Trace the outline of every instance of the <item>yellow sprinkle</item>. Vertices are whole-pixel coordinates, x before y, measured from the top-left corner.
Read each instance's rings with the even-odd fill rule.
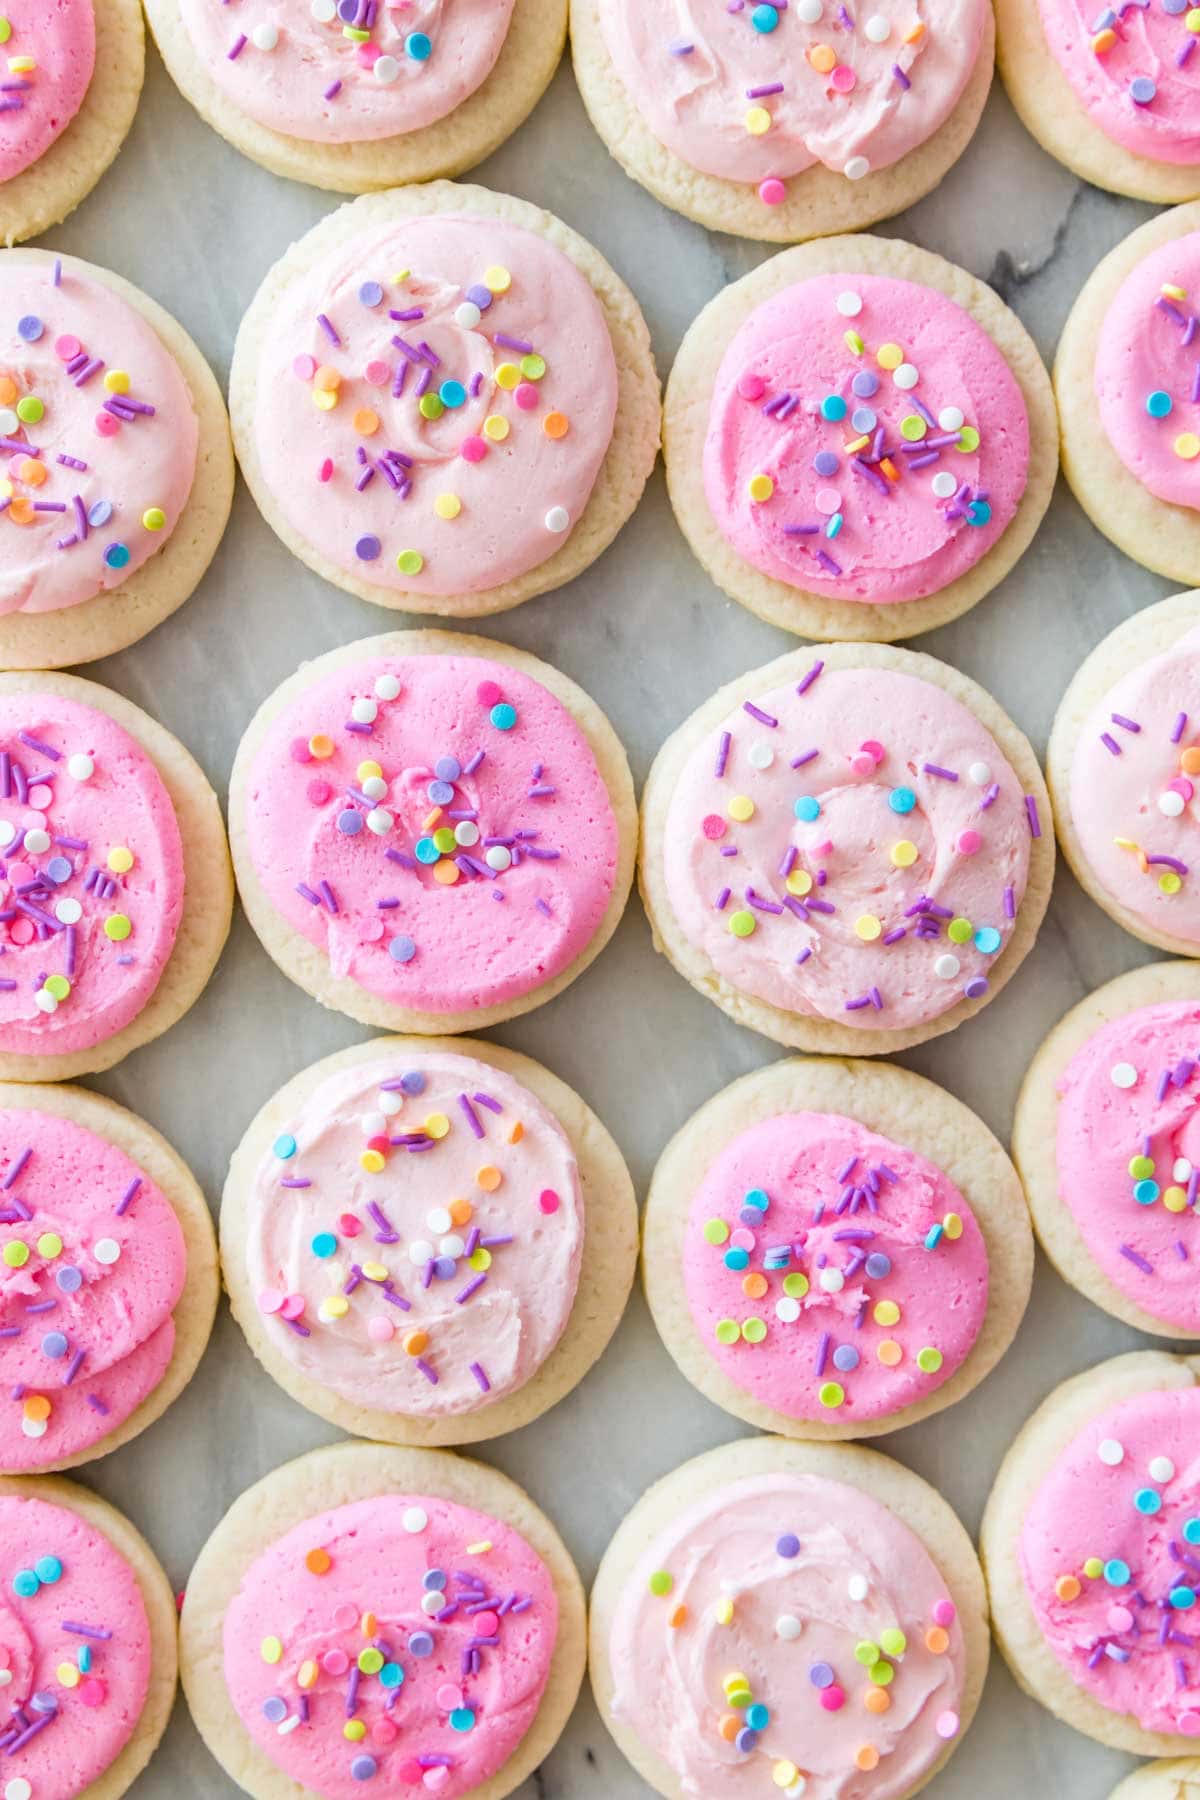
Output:
[[[371,760],[366,760],[357,765],[356,776],[360,784],[369,779],[382,779],[382,767],[378,762]]]
[[[748,822],[755,814],[755,804],[749,796],[737,795],[730,800],[727,808],[728,816],[737,822]]]
[[[486,269],[484,275],[484,284],[492,293],[497,294],[507,292],[511,286],[511,275],[507,269],[499,265],[493,265]]]
[[[515,389],[521,380],[520,372],[516,365],[509,362],[499,364],[495,372],[495,378],[497,383],[502,389],[509,390]]]
[[[870,442],[869,436],[864,435],[843,446],[846,454],[856,454],[868,446]]]
[[[813,885],[813,878],[806,870],[798,869],[793,871],[787,876],[785,884],[789,893],[795,896],[803,896],[810,892]]]
[[[1194,460],[1200,453],[1200,436],[1191,432],[1185,432],[1175,438],[1173,448],[1176,455],[1184,460]]]
[[[436,496],[434,502],[434,509],[437,516],[445,520],[452,520],[458,517],[462,509],[461,499],[456,494],[449,492],[443,492]]]
[[[909,840],[900,840],[892,846],[888,856],[895,867],[902,868],[910,867],[917,860],[918,852],[917,846]]]
[[[489,1553],[493,1548],[493,1544],[491,1540],[483,1540],[466,1547],[466,1553],[470,1555],[480,1555]]]
[[[317,1663],[311,1659],[306,1659],[300,1666],[297,1677],[298,1684],[301,1689],[306,1690],[314,1686],[319,1678],[319,1671]]]
[[[365,1262],[362,1266],[364,1276],[369,1280],[378,1281],[386,1280],[388,1273],[387,1267],[379,1262]]]
[[[944,1234],[950,1241],[957,1241],[962,1235],[964,1227],[962,1217],[955,1212],[951,1211],[946,1214],[942,1222]]]
[[[263,1639],[260,1647],[262,1659],[269,1664],[276,1664],[282,1659],[283,1647],[280,1638],[271,1634]]]
[[[112,872],[122,874],[127,872],[133,867],[134,859],[132,852],[124,846],[115,846],[109,852],[107,858],[107,866]]]
[[[345,1296],[339,1294],[330,1296],[322,1302],[321,1311],[333,1319],[345,1317],[349,1310],[349,1303]]]
[[[1161,286],[1161,291],[1164,296],[1175,300],[1182,301],[1186,299],[1186,290],[1177,284],[1165,283]]]
[[[727,1625],[732,1622],[734,1615],[734,1602],[729,1596],[722,1596],[714,1605],[713,1614],[715,1621],[721,1625]]]
[[[759,136],[768,132],[773,121],[770,113],[766,108],[759,106],[753,106],[746,112],[744,121],[747,132],[752,135]]]
[[[844,333],[844,341],[853,354],[862,355],[865,350],[865,343],[860,334],[851,328]]]
[[[748,491],[750,499],[757,503],[765,502],[771,498],[774,492],[774,483],[771,477],[761,472],[752,476],[748,483]]]
[[[366,1725],[361,1719],[349,1719],[343,1727],[343,1735],[348,1741],[355,1742],[360,1741],[366,1734]]]
[[[338,403],[338,394],[336,390],[314,388],[312,395],[313,404],[320,410],[332,410]]]
[[[903,352],[899,345],[889,342],[881,346],[875,355],[878,365],[886,370],[895,370],[903,360]]]
[[[502,442],[508,437],[510,430],[509,422],[502,416],[497,414],[492,414],[485,419],[483,427],[484,434],[491,440],[497,442]]]
[[[868,942],[874,941],[881,935],[882,927],[881,922],[875,915],[863,914],[856,919],[854,928],[856,935],[861,941]]]
[[[29,55],[14,56],[8,59],[8,65],[10,72],[18,74],[25,74],[32,73],[37,67],[36,59]]]
[[[427,1116],[423,1124],[423,1129],[430,1137],[440,1140],[448,1135],[450,1128],[450,1121],[444,1113],[435,1113]]]
[[[103,384],[106,390],[112,393],[126,394],[131,386],[129,374],[122,370],[115,369],[107,372],[104,377]]]
[[[362,1151],[359,1158],[360,1165],[365,1172],[378,1173],[385,1168],[385,1158],[380,1151],[368,1148]]]
[[[77,1686],[81,1678],[79,1669],[72,1663],[64,1661],[57,1666],[56,1675],[59,1682],[63,1687],[72,1688]]]

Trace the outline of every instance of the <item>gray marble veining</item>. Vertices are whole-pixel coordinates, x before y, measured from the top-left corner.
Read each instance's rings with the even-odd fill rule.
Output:
[[[180,100],[152,54],[145,100],[124,154],[89,202],[46,242],[116,268],[160,299],[190,328],[223,377],[241,314],[268,265],[337,198],[275,179],[231,151]],[[725,600],[698,569],[676,529],[657,473],[637,515],[602,560],[577,582],[478,629],[555,661],[598,697],[623,737],[640,780],[660,740],[720,682],[777,654],[792,641]],[[206,581],[188,606],[142,644],[90,670],[174,728],[223,789],[239,734],[261,697],[305,656],[388,627],[391,616],[328,588],[287,555],[240,488],[230,530]],[[583,1093],[615,1132],[643,1189],[659,1148],[694,1108],[731,1079],[780,1053],[719,1015],[655,956],[636,900],[608,951],[566,995],[495,1037],[543,1059]],[[1152,210],[1085,187],[1045,156],[1023,130],[997,87],[975,142],[935,195],[880,229],[939,251],[996,284],[1049,355],[1075,293],[1099,258]],[[189,1158],[215,1207],[231,1147],[260,1101],[303,1064],[368,1034],[311,1002],[276,971],[240,919],[213,985],[183,1024],[94,1085],[146,1114]],[[648,1482],[687,1457],[745,1431],[696,1395],[678,1376],[636,1297],[612,1349],[578,1391],[543,1420],[480,1453],[524,1483],[561,1524],[588,1579],[617,1521]],[[86,1470],[84,1479],[135,1518],[182,1587],[197,1549],[234,1496],[269,1468],[338,1435],[272,1387],[224,1311],[199,1376],[168,1416],[132,1446]],[[770,254],[764,247],[713,236],[664,210],[620,172],[593,135],[566,67],[527,125],[476,174],[483,183],[546,205],[596,242],[640,296],[664,373],[686,326],[713,293]],[[995,693],[1041,748],[1060,692],[1084,655],[1116,621],[1169,590],[1102,541],[1061,486],[1042,532],[1015,572],[976,610],[918,645],[964,669]],[[1006,1138],[1019,1077],[1046,1028],[1084,992],[1148,957],[1061,874],[1041,941],[1021,973],[977,1020],[901,1060],[948,1085]],[[950,1412],[883,1443],[942,1489],[974,1530],[998,1459],[1028,1412],[1059,1379],[1138,1341],[1063,1286],[1043,1262],[1018,1346],[981,1390]],[[1131,1760],[1093,1746],[1022,1697],[996,1658],[978,1720],[930,1800],[1008,1800],[1015,1791],[1100,1800]],[[586,1696],[564,1738],[522,1800],[634,1800],[648,1791],[617,1754]],[[140,1800],[225,1800],[237,1791],[202,1749],[181,1701],[162,1750],[133,1790]]]

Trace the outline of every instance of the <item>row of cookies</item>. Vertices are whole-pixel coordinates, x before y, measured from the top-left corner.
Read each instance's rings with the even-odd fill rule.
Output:
[[[909,17],[884,6],[859,18],[832,0],[734,1],[700,25],[665,0],[569,0],[575,74],[595,128],[622,166],[660,200],[711,228],[784,243],[868,225],[910,205],[936,187],[971,139],[991,85],[996,31],[987,0],[950,0]],[[356,194],[455,175],[481,161],[517,128],[550,82],[567,36],[568,0],[504,0],[483,11],[464,0],[298,0],[282,21],[272,0],[243,0],[234,16],[196,0],[149,0],[146,9],[165,64],[188,101],[230,143],[278,175]],[[1100,185],[1162,203],[1199,197],[1189,61],[1197,29],[1185,0],[1150,0],[1130,31],[1124,13],[1092,17],[1081,0],[1004,0],[997,15],[1000,66],[1013,101],[1035,138],[1073,170]],[[140,93],[145,52],[137,0],[59,0],[2,22],[12,75],[3,103],[14,128],[0,160],[0,234],[8,244],[59,223],[101,177],[129,130]]]
[[[1200,256],[1200,212],[1194,206],[1158,216],[1100,264],[1066,325],[1056,369],[1059,407],[1035,346],[990,288],[924,250],[863,236],[822,240],[782,253],[714,298],[687,332],[669,380],[661,428],[674,511],[700,562],[724,591],[766,619],[810,638],[889,642],[957,618],[1003,579],[1033,538],[1053,491],[1061,414],[1065,472],[1098,525],[1137,560],[1191,586],[1200,579],[1190,494],[1200,435],[1187,428],[1196,390],[1191,293]],[[463,618],[496,613],[566,583],[598,557],[635,510],[655,461],[660,431],[659,390],[645,325],[633,295],[585,240],[536,207],[479,189],[436,184],[364,198],[330,215],[296,244],[265,279],[240,328],[231,377],[233,436],[244,475],[268,523],[319,576],[387,608]],[[173,319],[114,275],[43,251],[14,250],[3,257],[0,531],[16,534],[0,597],[0,662],[13,669],[89,661],[133,642],[188,598],[209,564],[228,520],[234,474],[223,400],[201,355]]]

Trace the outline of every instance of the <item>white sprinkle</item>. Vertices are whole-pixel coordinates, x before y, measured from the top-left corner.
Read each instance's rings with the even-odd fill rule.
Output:
[[[312,18],[320,23],[330,23],[336,18],[336,0],[312,0],[311,7]]]
[[[462,1256],[465,1250],[464,1240],[455,1233],[442,1238],[440,1242],[440,1251],[442,1255],[456,1259]]]
[[[463,329],[470,330],[478,326],[482,316],[480,308],[472,301],[464,301],[457,307],[454,315],[456,323]]]
[[[373,70],[375,78],[381,85],[392,85],[397,79],[400,72],[400,65],[397,59],[384,55],[377,58]]]
[[[384,1133],[387,1129],[387,1120],[382,1110],[374,1110],[364,1113],[359,1120],[359,1128],[363,1135],[368,1138]]]
[[[13,1679],[13,1675],[11,1669],[2,1669],[0,1672],[0,1688],[4,1688],[11,1683]]]
[[[84,753],[76,753],[69,757],[67,765],[68,772],[73,779],[80,781],[86,781],[90,779],[94,772],[95,765],[92,757]]]
[[[852,290],[847,290],[839,294],[835,303],[837,311],[841,316],[851,318],[857,317],[862,312],[863,304],[861,296]]]
[[[785,1296],[776,1303],[775,1310],[776,1317],[782,1322],[787,1323],[795,1322],[799,1318],[801,1310],[799,1301],[793,1297]]]
[[[396,700],[401,691],[401,683],[395,675],[386,674],[379,677],[374,684],[374,692],[377,698],[386,701]]]
[[[8,408],[0,410],[0,434],[11,437],[20,429],[21,422],[16,412]]]
[[[453,1222],[449,1211],[444,1208],[433,1208],[426,1215],[426,1227],[436,1234],[442,1234],[450,1231]]]
[[[865,177],[870,171],[869,161],[864,156],[858,155],[850,158],[844,166],[843,172],[848,180],[857,181]]]
[[[1183,796],[1178,792],[1168,789],[1159,796],[1157,803],[1158,810],[1165,816],[1171,818],[1179,817],[1183,813],[1185,805]]]
[[[298,1728],[301,1722],[300,1715],[296,1713],[291,1715],[278,1725],[277,1734],[281,1736],[287,1735]]]
[[[931,488],[935,496],[939,498],[950,498],[957,490],[957,481],[955,476],[947,471],[941,471],[934,474],[931,480]]]
[[[823,11],[821,0],[796,0],[793,10],[802,23],[812,24],[819,22],[822,17]]]
[[[435,1253],[432,1244],[422,1240],[417,1240],[409,1245],[408,1253],[410,1261],[417,1266],[422,1267],[433,1259]]]
[[[417,1506],[406,1510],[402,1516],[402,1527],[408,1534],[420,1534],[427,1528],[428,1520],[426,1512]]]
[[[1106,1466],[1113,1467],[1119,1466],[1123,1462],[1125,1453],[1123,1446],[1115,1439],[1105,1439],[1099,1444],[1097,1452],[1099,1458]]]
[[[1188,1158],[1179,1158],[1174,1161],[1172,1172],[1173,1180],[1177,1183],[1185,1183],[1190,1179],[1192,1172],[1192,1164]]]
[[[803,1628],[800,1620],[795,1615],[785,1614],[777,1618],[775,1626],[776,1636],[785,1641],[793,1641],[800,1636]]]
[[[959,974],[961,965],[959,959],[952,954],[947,953],[936,957],[934,964],[934,972],[940,979],[952,979]]]
[[[40,1438],[46,1434],[48,1421],[22,1418],[22,1428],[24,1435],[30,1438]]]
[[[42,829],[36,827],[26,832],[23,848],[34,854],[40,854],[50,850],[51,840],[49,833]]]
[[[903,390],[910,390],[916,387],[919,381],[919,372],[915,366],[905,361],[899,365],[894,372],[893,379],[895,386]]]
[[[1110,1078],[1113,1084],[1122,1089],[1129,1089],[1135,1086],[1138,1080],[1138,1073],[1135,1067],[1127,1062],[1120,1062],[1112,1067],[1110,1071]]]
[[[432,1616],[441,1611],[445,1601],[444,1595],[440,1592],[428,1592],[423,1595],[421,1601],[421,1609],[428,1616]]]
[[[78,923],[82,916],[82,904],[75,898],[65,898],[58,901],[55,905],[55,916],[58,921],[66,925],[72,925]]]
[[[466,820],[459,822],[455,827],[455,838],[457,843],[465,847],[471,847],[477,844],[481,835],[479,827],[474,821]]]
[[[867,1578],[860,1574],[852,1574],[849,1578],[847,1585],[847,1592],[850,1599],[856,1602],[860,1602],[866,1599],[869,1591],[869,1584]]]
[[[382,1090],[379,1095],[378,1105],[381,1113],[390,1117],[400,1112],[404,1104],[404,1096],[402,1092],[391,1090]]]
[[[864,32],[869,42],[879,44],[886,42],[891,33],[891,24],[887,18],[876,13],[867,19],[864,26]]]
[[[254,27],[250,34],[253,45],[260,50],[269,52],[275,48],[278,42],[278,29],[274,24],[267,22]]]
[[[567,509],[561,506],[554,506],[546,513],[544,523],[547,530],[555,534],[561,534],[567,531],[570,525],[570,517]]]
[[[111,1238],[101,1238],[93,1247],[93,1254],[97,1262],[104,1266],[114,1265],[121,1257],[121,1246],[117,1241]]]
[[[381,777],[367,777],[362,784],[362,791],[369,799],[378,800],[385,798],[388,790],[386,781]]]
[[[1169,1457],[1160,1456],[1152,1459],[1149,1465],[1149,1473],[1153,1481],[1160,1484],[1168,1482],[1173,1478],[1176,1472],[1175,1464]]]
[[[510,867],[512,859],[510,850],[506,846],[498,845],[486,849],[485,860],[489,868],[499,872],[505,871]]]
[[[765,770],[771,767],[775,759],[771,746],[762,740],[758,740],[749,747],[748,758],[752,767],[759,770]]]
[[[947,407],[940,410],[937,416],[939,427],[945,431],[957,431],[964,425],[964,415],[961,409],[954,407]]]
[[[17,835],[15,826],[9,821],[0,819],[0,847],[8,845]]]
[[[970,763],[968,770],[968,776],[973,784],[981,787],[989,784],[991,780],[991,769],[989,764],[981,761]]]
[[[57,1010],[58,1004],[56,997],[44,988],[35,994],[34,1001],[37,1008],[47,1015],[52,1014]]]
[[[375,835],[382,836],[391,831],[395,823],[394,815],[385,809],[379,808],[373,808],[366,816],[366,823],[369,830]]]
[[[818,1279],[820,1287],[825,1291],[831,1293],[838,1293],[844,1288],[845,1276],[841,1270],[834,1268],[826,1268],[819,1273]]]
[[[358,697],[353,700],[351,708],[352,719],[359,723],[373,723],[378,715],[378,706],[375,700],[367,697]]]

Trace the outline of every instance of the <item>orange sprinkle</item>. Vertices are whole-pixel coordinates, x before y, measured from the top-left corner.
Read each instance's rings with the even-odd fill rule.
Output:
[[[1200,771],[1200,747],[1193,746],[1186,749],[1181,753],[1179,761],[1181,770],[1186,774],[1194,774]]]
[[[442,816],[442,810],[440,806],[434,808],[426,817],[423,821],[422,826],[423,831],[428,832],[432,830]]]
[[[898,481],[899,475],[897,468],[890,458],[886,457],[880,460],[879,467],[888,479],[894,482]]]
[[[858,1769],[865,1772],[873,1771],[878,1765],[880,1758],[879,1752],[874,1745],[868,1744],[859,1748],[855,1755],[855,1764]]]
[[[569,429],[569,421],[566,415],[558,411],[550,411],[543,420],[543,431],[549,438],[557,440],[565,436]]]
[[[379,415],[371,408],[361,408],[355,412],[353,419],[353,425],[356,432],[364,436],[370,436],[378,431],[380,424]]]
[[[340,387],[342,379],[340,371],[329,365],[322,365],[317,369],[314,381],[315,388],[324,391],[335,391]]]
[[[721,1736],[726,1742],[733,1742],[744,1724],[742,1718],[735,1714],[727,1714],[722,1716],[718,1729]]]
[[[925,25],[918,20],[909,30],[905,35],[903,41],[906,43],[914,43],[919,41],[925,34]]]
[[[514,1122],[509,1135],[508,1141],[514,1144],[520,1142],[523,1138],[525,1129],[522,1121],[518,1120]]]
[[[478,1186],[486,1192],[494,1192],[501,1185],[503,1178],[501,1171],[492,1165],[485,1165],[476,1172],[476,1181]]]
[[[5,515],[11,523],[23,526],[31,524],[35,517],[32,500],[25,496],[18,496],[11,501]]]
[[[460,1198],[452,1201],[448,1209],[452,1222],[456,1225],[464,1225],[470,1222],[473,1215],[473,1205],[465,1199]]]
[[[414,1329],[405,1333],[402,1342],[405,1352],[411,1356],[420,1356],[428,1347],[428,1335],[424,1330]]]
[[[836,66],[837,58],[833,49],[826,45],[819,44],[812,47],[808,52],[808,59],[813,69],[820,73],[829,73]]]
[[[360,1618],[360,1628],[363,1635],[368,1638],[377,1635],[378,1623],[376,1615],[370,1611],[366,1611]]]
[[[52,1409],[50,1400],[46,1396],[39,1394],[35,1394],[27,1396],[22,1407],[25,1418],[34,1421],[43,1421],[49,1418]]]
[[[893,1339],[885,1339],[878,1345],[876,1354],[880,1363],[887,1367],[896,1367],[902,1359],[903,1353],[901,1345]]]
[[[305,1559],[305,1564],[308,1571],[317,1575],[323,1575],[328,1572],[332,1565],[332,1560],[327,1550],[318,1546],[307,1553]]]
[[[1107,28],[1100,31],[1093,37],[1091,46],[1095,54],[1100,55],[1105,54],[1115,46],[1117,39],[1115,32]]]
[[[887,1712],[892,1704],[890,1695],[886,1689],[876,1686],[872,1686],[867,1689],[864,1695],[864,1705],[867,1711],[873,1714],[881,1715]]]
[[[326,734],[314,734],[309,741],[309,750],[313,757],[319,760],[326,760],[333,755],[335,747],[333,740]]]
[[[460,871],[454,862],[444,860],[433,866],[433,879],[440,885],[453,885],[458,882]]]
[[[18,396],[18,390],[16,382],[9,376],[2,376],[0,380],[0,405],[8,406],[15,402]]]
[[[940,1626],[931,1626],[927,1631],[924,1639],[926,1648],[934,1655],[944,1655],[949,1648],[949,1634]]]
[[[668,1621],[670,1628],[677,1629],[684,1624],[688,1616],[688,1610],[685,1604],[681,1603],[672,1610]]]
[[[44,464],[38,459],[30,457],[21,459],[16,472],[18,478],[35,487],[40,486],[47,480],[48,472]]]
[[[1078,1578],[1072,1574],[1065,1574],[1057,1579],[1055,1583],[1055,1594],[1061,1601],[1069,1603],[1078,1598],[1081,1592],[1081,1584]]]
[[[755,1299],[760,1298],[768,1292],[768,1282],[763,1274],[756,1272],[751,1272],[744,1277],[742,1283],[742,1291],[748,1298]]]

